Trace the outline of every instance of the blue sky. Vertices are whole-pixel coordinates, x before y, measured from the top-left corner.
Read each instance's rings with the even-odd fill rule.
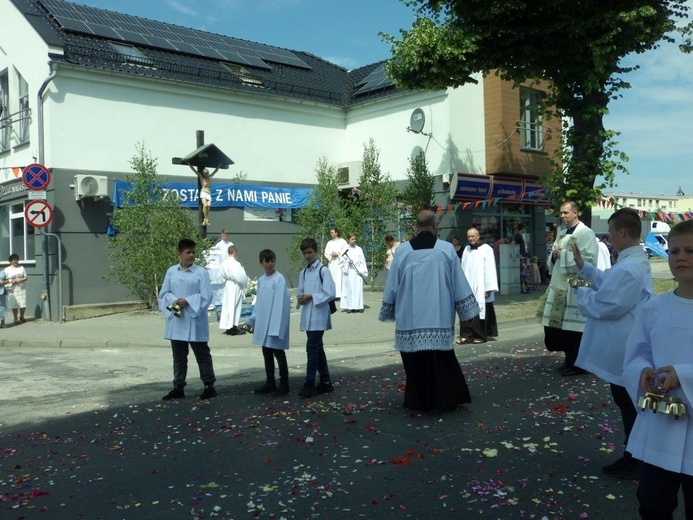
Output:
[[[290,49],[306,51],[349,69],[386,59],[391,48],[381,40],[380,32],[398,35],[400,28],[409,28],[415,16],[410,9],[397,0],[77,0],[78,3],[231,36]],[[693,56],[680,53],[675,45],[663,44],[660,48],[641,55],[626,58],[625,65],[639,64],[641,69],[626,76],[633,88],[623,92],[622,98],[612,102],[605,123],[607,128],[620,132],[618,149],[626,153],[631,160],[626,165],[631,175],[618,174],[616,192],[674,195],[680,186],[687,195],[693,195]]]

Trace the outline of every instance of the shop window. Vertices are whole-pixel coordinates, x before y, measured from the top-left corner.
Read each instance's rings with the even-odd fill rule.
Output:
[[[0,206],[0,261],[7,262],[7,258],[12,254],[17,254],[20,258],[20,262],[35,262],[35,229],[27,223],[24,218],[24,202],[19,202]]]
[[[543,93],[539,91],[526,88],[521,88],[520,93],[520,117],[518,124],[521,137],[521,148],[525,150],[538,151],[543,151],[543,146],[544,142],[543,135],[542,115],[543,107]]]

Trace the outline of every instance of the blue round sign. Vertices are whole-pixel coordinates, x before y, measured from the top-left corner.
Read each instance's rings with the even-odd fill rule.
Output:
[[[46,189],[50,182],[51,178],[51,174],[46,167],[37,163],[26,166],[23,170],[22,177],[23,182],[27,189],[35,191],[41,191]]]

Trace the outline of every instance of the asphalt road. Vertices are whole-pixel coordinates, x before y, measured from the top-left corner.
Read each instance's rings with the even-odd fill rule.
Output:
[[[167,348],[117,349],[95,348],[4,348],[0,364],[3,373],[2,408],[0,419],[0,517],[10,519],[159,519],[334,518],[591,519],[630,520],[636,517],[635,483],[602,476],[599,468],[617,458],[623,434],[606,385],[592,376],[562,378],[555,370],[561,357],[544,351],[539,325],[519,325],[486,345],[456,347],[475,402],[452,413],[410,413],[401,407],[404,379],[399,358],[391,349],[391,341],[330,347],[327,353],[337,391],[307,401],[296,397],[305,356],[299,349],[288,351],[294,394],[278,401],[249,392],[262,378],[261,354],[255,347],[237,345],[213,351],[221,397],[204,403],[194,398],[201,389],[194,372],[189,375],[188,399],[166,403],[159,399],[170,387],[170,354]]]

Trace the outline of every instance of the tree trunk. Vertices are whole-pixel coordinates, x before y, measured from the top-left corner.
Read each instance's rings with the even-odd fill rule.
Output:
[[[574,113],[566,112],[573,120],[573,128],[567,144],[573,148],[570,163],[568,167],[568,178],[567,183],[576,193],[576,202],[582,205],[581,210],[581,219],[587,226],[591,226],[591,205],[584,202],[593,199],[593,191],[596,178],[601,172],[604,150],[605,130],[603,124],[603,114],[607,112],[607,106],[609,99],[602,91],[582,96],[582,100],[576,103]]]

